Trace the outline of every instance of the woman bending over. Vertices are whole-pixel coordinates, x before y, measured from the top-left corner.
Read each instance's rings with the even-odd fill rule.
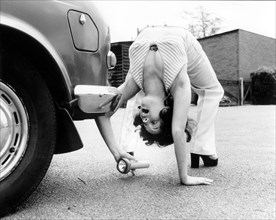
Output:
[[[140,135],[150,144],[156,143],[159,145],[166,146],[174,142],[174,147],[180,181],[183,184],[188,185],[211,184],[213,180],[203,177],[193,177],[188,175],[188,160],[190,153],[187,145],[187,141],[191,133],[187,124],[187,117],[191,100],[191,88],[198,94],[197,117],[197,125],[193,135],[193,145],[190,152],[197,156],[208,156],[209,159],[217,161],[215,142],[215,129],[214,124],[216,115],[220,101],[223,95],[223,90],[209,61],[206,55],[197,41],[189,32],[182,28],[165,26],[167,27],[151,27],[143,30],[131,46],[129,50],[130,64],[130,68],[125,81],[118,89],[122,94],[121,104],[130,99],[141,90],[144,92],[138,111],[138,115],[135,116],[134,125],[142,127]],[[135,160],[135,158],[122,149],[115,138],[111,126],[109,116],[101,116],[95,120],[105,141],[116,161],[122,157]]]

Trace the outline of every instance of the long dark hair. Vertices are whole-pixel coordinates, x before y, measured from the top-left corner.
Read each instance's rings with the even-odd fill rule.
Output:
[[[145,142],[146,146],[147,145],[157,144],[160,147],[164,147],[173,144],[172,129],[173,106],[173,99],[171,95],[167,94],[164,104],[167,108],[162,109],[159,114],[159,115],[163,122],[162,121],[161,128],[160,126],[161,132],[158,134],[152,134],[148,132],[145,128],[142,120],[139,114],[139,113],[134,116],[134,121],[133,123],[135,127],[140,126],[140,136]],[[193,128],[194,124],[195,126],[195,121],[192,119],[188,119],[187,122],[185,130],[187,137],[187,141],[188,143],[191,139]]]

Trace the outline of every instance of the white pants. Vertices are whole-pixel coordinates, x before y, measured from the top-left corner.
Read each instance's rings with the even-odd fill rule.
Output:
[[[223,96],[224,92],[223,88],[219,82],[215,73],[206,55],[203,53],[201,58],[189,74],[192,90],[198,95],[197,108],[197,125],[194,131],[193,136],[191,143],[191,153],[194,153],[204,155],[217,155],[216,149],[215,138],[215,121],[219,106],[220,101]]]
[[[224,92],[222,87],[217,79],[216,75],[207,57],[202,60],[198,64],[196,68],[194,68],[192,74],[188,74],[190,79],[192,88],[198,96],[197,109],[197,125],[194,131],[193,136],[191,143],[191,153],[206,155],[217,155],[216,149],[215,138],[215,121],[220,101],[223,96]],[[124,117],[121,134],[121,138],[120,143],[124,150],[128,152],[134,152],[137,145],[139,145],[139,136],[138,132],[135,132],[135,127],[133,124],[133,118],[134,112],[137,112],[137,109],[140,104],[140,101],[143,96],[143,92],[139,92],[135,97],[128,101]]]
[[[194,131],[193,136],[191,143],[191,153],[194,153],[204,155],[217,155],[216,149],[215,138],[215,119],[218,111],[219,103],[221,99],[223,94],[223,90],[219,88],[214,89],[210,90],[198,89],[192,88],[198,94],[197,111],[197,125]]]
[[[134,152],[138,144],[141,143],[139,134],[138,130],[136,133],[136,128],[133,124],[135,114],[138,113],[138,107],[141,103],[141,100],[144,95],[145,94],[141,91],[135,95],[132,99],[128,100],[124,115],[121,132],[120,139],[119,143],[122,148],[123,149],[128,152]]]

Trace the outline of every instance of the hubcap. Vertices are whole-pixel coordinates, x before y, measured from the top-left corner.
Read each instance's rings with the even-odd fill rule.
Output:
[[[2,82],[0,80],[0,144],[0,181],[7,177],[17,166],[21,160],[24,154],[27,147],[28,133],[28,115],[21,100],[11,88]]]

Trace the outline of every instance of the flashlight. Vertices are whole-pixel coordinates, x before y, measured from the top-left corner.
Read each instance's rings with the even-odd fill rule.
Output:
[[[144,161],[132,162],[125,158],[120,158],[117,163],[117,169],[120,173],[125,174],[126,174],[130,171],[132,171],[136,169],[147,168],[151,165],[148,162]]]

